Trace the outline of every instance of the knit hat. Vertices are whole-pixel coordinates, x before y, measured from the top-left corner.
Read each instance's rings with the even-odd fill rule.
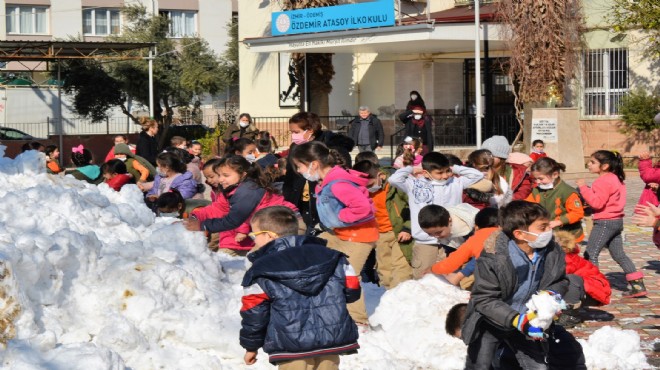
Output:
[[[504,159],[507,159],[511,151],[511,149],[508,140],[503,136],[496,135],[491,137],[484,141],[482,145],[482,149],[487,149],[496,157]]]
[[[517,152],[513,152],[511,153],[510,153],[506,162],[514,164],[517,164],[522,165],[526,163],[530,163],[533,162],[532,158],[528,155],[523,153]]]

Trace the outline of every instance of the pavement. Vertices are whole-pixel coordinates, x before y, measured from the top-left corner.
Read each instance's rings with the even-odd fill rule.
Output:
[[[645,298],[622,298],[622,294],[627,290],[627,285],[623,271],[604,249],[599,256],[599,266],[601,270],[607,277],[612,287],[611,303],[603,307],[590,308],[584,317],[588,320],[570,330],[577,338],[587,339],[590,334],[604,326],[633,330],[640,336],[642,348],[652,366],[660,369],[660,348],[654,351],[654,346],[660,346],[660,250],[653,243],[651,238],[652,228],[642,228],[632,224],[630,218],[637,203],[644,185],[636,172],[627,172],[626,186],[627,190],[626,217],[624,221],[624,249],[637,268],[644,272],[644,280],[649,295]]]

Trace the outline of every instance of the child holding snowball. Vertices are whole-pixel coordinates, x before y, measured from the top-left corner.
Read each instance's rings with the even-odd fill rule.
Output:
[[[552,239],[552,230],[549,226],[549,216],[546,210],[540,205],[523,201],[513,201],[501,209],[500,218],[501,232],[496,232],[486,240],[482,253],[476,261],[475,279],[465,321],[462,328],[462,338],[468,346],[465,369],[488,369],[493,359],[495,351],[502,340],[511,348],[521,367],[525,369],[547,369],[550,363],[564,362],[563,368],[586,369],[581,346],[561,326],[551,325],[546,328],[536,326],[536,311],[528,310],[527,303],[537,293],[553,296],[567,293],[568,282],[565,272],[564,252]],[[550,358],[551,354],[560,352],[561,356]]]

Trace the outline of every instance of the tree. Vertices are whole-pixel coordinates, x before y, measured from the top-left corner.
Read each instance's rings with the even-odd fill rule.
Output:
[[[642,90],[636,90],[623,97],[619,106],[619,112],[625,125],[622,130],[623,133],[649,132],[660,128],[660,124],[654,122],[654,118],[660,110],[660,95],[657,93],[648,93]]]
[[[230,37],[226,45],[226,48],[220,61],[220,73],[219,77],[221,81],[223,81],[225,86],[230,89],[230,93],[232,97],[234,96],[238,96],[239,78],[239,72],[238,23],[238,19],[236,16],[227,26]]]
[[[218,79],[220,72],[220,64],[218,58],[209,47],[205,40],[198,38],[184,38],[177,42],[167,37],[169,29],[169,21],[166,17],[158,15],[150,16],[143,5],[130,5],[121,9],[127,21],[120,36],[108,37],[109,41],[126,42],[155,42],[158,54],[153,62],[154,94],[154,118],[168,127],[171,122],[174,108],[178,106],[188,106],[194,97],[207,93],[214,94],[224,87],[225,81]],[[145,60],[124,61],[113,63],[101,63],[97,61],[82,61],[76,60],[62,62],[63,88],[66,92],[74,94],[74,110],[78,113],[98,121],[105,118],[110,107],[119,106],[126,115],[137,121],[136,117],[129,112],[126,105],[129,97],[142,104],[149,105],[148,64]],[[137,57],[148,57],[148,50],[141,50],[130,53]]]
[[[301,91],[309,91],[309,110],[316,113],[321,116],[329,114],[329,95],[332,90],[332,86],[331,82],[335,73],[332,61],[332,53],[294,53],[290,56],[295,60],[296,69],[295,73],[298,80]],[[283,10],[290,10],[321,7],[339,5],[338,0],[281,0],[280,4]],[[305,94],[301,93],[301,103],[305,98]]]
[[[498,17],[505,26],[505,39],[511,54],[504,67],[514,85],[513,93],[517,119],[520,125],[520,130],[514,142],[518,141],[523,132],[522,112],[524,104],[540,103],[552,99],[561,100],[561,94],[565,90],[567,82],[575,75],[579,49],[582,43],[581,35],[582,21],[580,0],[503,0],[499,2]]]
[[[613,25],[614,31],[622,34],[626,31],[633,29],[639,30],[641,35],[635,40],[644,43],[645,56],[653,58],[660,58],[660,2],[656,0],[613,0],[614,4],[609,19]]]

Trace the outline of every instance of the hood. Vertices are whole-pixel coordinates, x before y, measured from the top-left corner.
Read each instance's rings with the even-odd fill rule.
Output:
[[[579,253],[575,240],[575,236],[570,232],[561,230],[558,230],[553,232],[555,240],[566,254],[575,253]]]
[[[127,144],[119,143],[114,146],[114,154],[122,154],[127,156],[128,157],[133,157],[134,155],[131,151],[129,146]]]
[[[342,254],[326,247],[326,241],[315,237],[303,236],[289,236],[274,240],[253,253],[249,254],[248,259],[254,263],[244,277],[243,286],[251,286],[256,278],[264,278],[275,281],[304,295],[316,295],[321,291],[335,271],[340,258]]]
[[[95,180],[101,176],[100,167],[96,165],[86,165],[88,166],[78,167],[77,170],[91,180]]]
[[[469,234],[474,228],[474,220],[479,210],[476,208],[466,203],[462,203],[455,206],[445,207],[451,216],[452,222],[451,233],[452,237],[463,237]]]
[[[324,186],[332,181],[339,180],[347,180],[352,182],[360,186],[366,187],[367,183],[369,182],[368,175],[357,171],[351,170],[346,170],[338,166],[333,167],[323,180],[323,186]]]

